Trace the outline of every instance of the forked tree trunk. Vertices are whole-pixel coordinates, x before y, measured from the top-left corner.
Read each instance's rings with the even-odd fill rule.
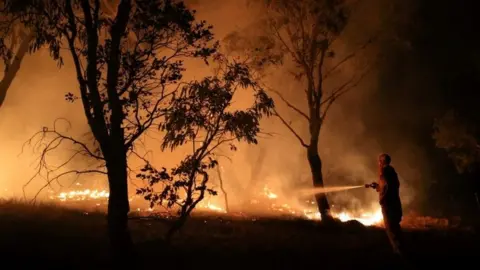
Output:
[[[4,76],[0,82],[0,107],[1,107],[6,97],[8,91],[21,66],[21,62],[28,52],[29,46],[33,39],[33,35],[29,34],[24,37],[17,51],[13,57],[12,61],[8,69],[5,73]]]
[[[110,194],[108,204],[108,212],[107,216],[108,226],[108,231],[111,247],[113,262],[121,266],[131,262],[133,251],[133,245],[128,225],[128,214],[130,210],[128,196],[127,166],[127,162],[125,153],[121,153],[122,149],[115,149],[108,155],[107,162],[109,189]]]
[[[318,141],[312,140],[311,144],[307,149],[307,156],[311,170],[313,183],[314,187],[324,187],[324,183],[322,173],[322,162],[318,152]],[[330,211],[330,207],[325,193],[320,193],[315,195],[316,202],[323,221],[328,221],[332,219]]]

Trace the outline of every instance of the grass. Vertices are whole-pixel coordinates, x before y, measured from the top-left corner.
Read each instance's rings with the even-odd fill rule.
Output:
[[[245,268],[260,269],[295,269],[303,267],[313,267],[321,269],[392,269],[393,256],[384,231],[380,228],[366,228],[355,222],[351,222],[335,226],[326,226],[311,221],[267,218],[236,218],[224,216],[197,215],[188,222],[171,246],[166,246],[160,239],[167,227],[167,223],[156,220],[132,220],[130,225],[137,250],[146,267],[163,268],[166,264],[176,265],[177,269],[191,268],[196,266],[203,269],[219,268],[236,269]],[[0,255],[3,263],[10,262],[13,268],[21,269],[29,265],[41,266],[47,269],[105,269],[108,265],[108,248],[105,229],[105,219],[102,213],[86,213],[53,205],[32,206],[13,201],[0,202]],[[474,230],[464,230],[453,228],[439,230],[422,228],[405,231],[405,237],[415,266],[432,268],[450,264],[461,268],[468,263],[474,263],[479,249],[480,237]]]

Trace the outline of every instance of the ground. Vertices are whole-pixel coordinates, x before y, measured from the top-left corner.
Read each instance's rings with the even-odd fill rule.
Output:
[[[138,268],[145,267],[162,269],[167,264],[183,269],[193,267],[223,269],[238,269],[247,267],[253,269],[298,269],[311,266],[320,269],[393,269],[393,259],[384,230],[380,228],[366,228],[355,222],[351,222],[337,226],[327,226],[310,221],[266,218],[213,216],[200,215],[192,219],[175,239],[172,246],[166,246],[160,239],[168,225],[163,221],[155,220],[133,219],[130,225],[138,253],[140,258]],[[0,255],[3,262],[18,270],[33,264],[38,268],[53,269],[105,269],[108,265],[108,249],[105,231],[105,217],[99,213],[87,213],[49,205],[33,206],[10,201],[0,203]],[[480,238],[474,229],[465,230],[458,228],[428,229],[424,227],[419,229],[410,229],[405,232],[406,239],[411,255],[413,266],[430,268],[450,265],[458,267],[475,262],[479,249]]]

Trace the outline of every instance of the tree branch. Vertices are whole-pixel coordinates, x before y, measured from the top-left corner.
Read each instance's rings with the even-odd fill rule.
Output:
[[[67,136],[58,131],[56,126],[58,121],[64,119],[56,119],[53,129],[43,128],[43,130],[34,134],[31,138],[24,143],[23,149],[26,145],[30,145],[34,150],[38,149],[40,150],[40,154],[38,158],[38,164],[36,168],[36,173],[24,184],[23,189],[24,197],[26,201],[26,193],[25,189],[38,177],[44,178],[46,181],[45,185],[40,188],[32,200],[34,202],[39,194],[55,180],[60,186],[62,186],[58,179],[73,174],[78,175],[90,173],[100,173],[105,174],[105,172],[97,169],[81,170],[72,169],[58,174],[56,174],[58,170],[64,168],[72,162],[77,155],[84,154],[97,160],[104,161],[104,158],[95,154],[89,148],[86,144],[75,139],[73,137]],[[47,159],[49,154],[58,149],[64,142],[69,142],[74,145],[80,146],[80,149],[74,151],[66,161],[57,166],[51,167]]]
[[[356,81],[352,84],[351,84],[354,80],[354,76],[353,76],[346,82],[339,87],[332,91],[331,95],[326,98],[326,99],[322,101],[321,106],[326,106],[324,110],[323,111],[321,118],[323,122],[325,118],[328,111],[333,103],[340,97],[349,91],[357,86],[367,75],[373,68],[371,66],[366,69]]]
[[[281,121],[291,132],[299,141],[302,146],[306,148],[308,148],[309,145],[304,142],[304,141],[298,133],[292,128],[290,124],[288,124],[284,118],[275,110],[274,111],[274,115],[278,117]]]
[[[310,121],[310,119],[307,114],[302,111],[298,108],[296,107],[283,97],[283,95],[281,95],[279,91],[271,89],[270,91],[278,95],[281,100],[290,108],[302,116],[308,121]]]
[[[330,69],[324,73],[323,80],[327,79],[331,74],[337,70],[344,64],[348,61],[356,56],[358,52],[367,48],[368,44],[369,45],[379,38],[380,34],[380,32],[370,38],[361,46],[353,52],[349,54],[341,60],[335,65]]]

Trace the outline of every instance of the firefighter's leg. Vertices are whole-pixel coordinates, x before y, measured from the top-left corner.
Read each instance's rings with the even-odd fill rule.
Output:
[[[389,238],[394,251],[396,254],[401,255],[403,254],[402,249],[403,249],[402,238],[402,231],[399,222],[393,222],[390,226]]]
[[[402,253],[402,249],[401,251],[402,245],[402,239],[401,241],[402,233],[400,223],[391,217],[386,213],[384,211],[384,223],[386,232],[393,250],[395,254],[401,255]]]

